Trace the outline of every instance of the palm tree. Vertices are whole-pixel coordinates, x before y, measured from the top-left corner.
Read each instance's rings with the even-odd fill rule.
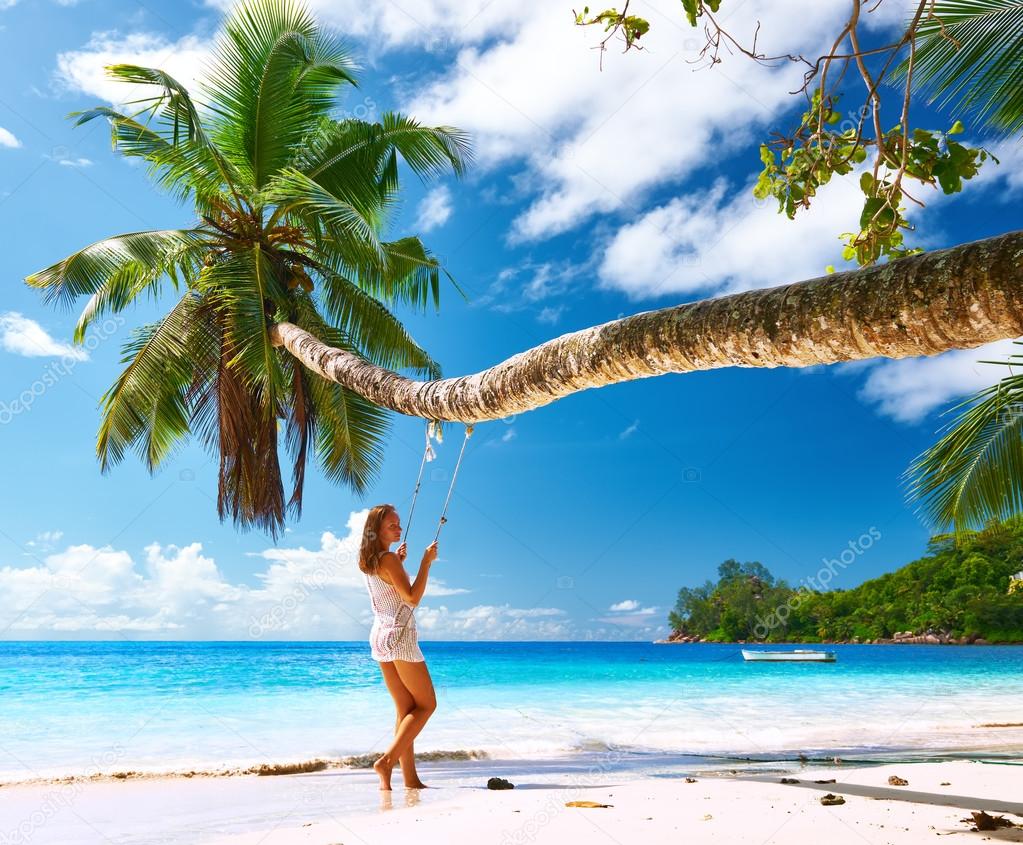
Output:
[[[268,323],[284,319],[334,346],[384,366],[436,377],[440,369],[389,310],[396,303],[420,309],[439,305],[441,266],[417,237],[382,240],[399,187],[399,158],[424,178],[449,170],[462,174],[471,158],[465,134],[448,127],[427,128],[400,114],[385,113],[377,123],[330,116],[340,89],[355,84],[352,62],[340,45],[293,0],[247,0],[229,16],[217,45],[202,104],[164,71],[123,64],[107,68],[114,78],[156,89],[141,111],[128,115],[104,106],[77,113],[78,125],[100,117],[110,121],[114,145],[123,155],[144,159],[158,184],[194,204],[198,220],[189,228],[122,234],[98,242],[27,278],[27,284],[45,290],[45,301],[69,304],[81,296],[89,297],[73,335],[81,343],[90,324],[104,313],[120,311],[146,294],[158,294],[167,280],[181,296],[163,319],[137,329],[124,349],[126,367],[104,396],[96,453],[105,472],[133,448],[153,471],[193,432],[219,461],[218,513],[242,527],[258,526],[276,536],[288,509],[300,516],[306,465],[312,450],[328,478],[362,491],[379,468],[388,421],[386,412],[355,393],[324,380],[270,345]],[[278,451],[281,430],[291,455],[293,487],[286,505]]]
[[[310,443],[329,477],[361,490],[378,465],[386,421],[382,408],[436,420],[479,421],[530,410],[580,390],[658,374],[735,366],[801,366],[867,358],[927,355],[1023,335],[1023,234],[1019,232],[870,268],[639,314],[554,339],[476,375],[438,381],[437,366],[387,310],[394,302],[420,307],[437,302],[440,267],[416,238],[384,243],[379,234],[397,187],[397,156],[425,177],[450,167],[459,175],[470,160],[465,137],[451,128],[425,128],[400,115],[385,115],[379,124],[331,120],[327,113],[336,87],[351,82],[351,67],[337,46],[291,3],[250,0],[231,16],[218,49],[207,111],[198,111],[187,91],[162,71],[118,65],[111,70],[117,78],[158,86],[148,113],[158,127],[103,107],[80,114],[79,121],[109,118],[118,150],[147,160],[160,183],[195,203],[201,221],[191,229],[123,235],[91,246],[27,280],[60,302],[91,296],[74,335],[80,341],[90,321],[107,310],[120,310],[144,291],[157,291],[164,276],[186,292],[165,319],[139,330],[126,350],[128,367],[106,395],[97,451],[104,470],[133,446],[153,468],[194,429],[220,461],[219,515],[276,532],[286,510],[277,458],[277,422],[282,419],[294,459],[295,490],[289,503],[297,510]],[[413,382],[397,369],[431,377]]]

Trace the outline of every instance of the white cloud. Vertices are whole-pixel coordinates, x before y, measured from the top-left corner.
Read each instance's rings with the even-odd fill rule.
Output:
[[[635,222],[621,227],[606,248],[598,273],[603,286],[621,291],[634,298],[697,293],[717,294],[777,285],[823,275],[828,263],[841,264],[839,233],[848,229],[850,221],[857,220],[863,200],[854,178],[834,179],[818,193],[811,208],[800,212],[793,221],[778,213],[775,201],[759,202],[753,197],[749,183],[731,194],[727,183],[720,179],[710,189],[680,197],[644,214]]]
[[[533,202],[514,222],[513,241],[539,240],[575,227],[595,214],[630,210],[653,187],[685,178],[706,161],[719,158],[795,103],[788,92],[798,86],[801,70],[793,64],[771,70],[739,56],[714,68],[695,72],[689,63],[699,48],[698,32],[685,28],[676,2],[657,0],[643,14],[657,22],[643,42],[648,49],[623,56],[609,53],[602,73],[592,48],[600,34],[576,27],[560,5],[535,0],[515,6],[519,19],[505,22],[493,39],[460,49],[448,73],[424,89],[420,79],[403,108],[428,123],[451,123],[472,132],[483,167],[512,162],[526,165],[525,184],[535,193]],[[739,4],[727,17],[728,28],[742,38],[751,37],[758,19],[763,21],[758,48],[813,53],[836,28],[844,12],[833,4],[799,4],[791,0]],[[785,23],[799,16],[800,27],[795,31]]]
[[[447,186],[441,185],[431,190],[418,205],[417,216],[413,228],[424,233],[429,232],[441,226],[449,220],[453,211],[451,200],[451,191]]]
[[[202,555],[202,543],[195,542],[183,547],[153,543],[146,547],[146,565],[149,577],[148,588],[161,597],[161,609],[168,610],[177,618],[188,618],[199,608],[220,603],[233,603],[244,597],[245,589],[227,584],[212,558]]]
[[[26,542],[27,547],[41,551],[50,551],[60,540],[63,536],[63,532],[58,530],[40,532],[34,539]]]
[[[104,69],[106,65],[126,63],[159,68],[166,71],[189,90],[195,96],[200,96],[196,82],[209,58],[212,42],[189,34],[175,41],[168,41],[164,36],[154,33],[140,32],[123,35],[115,32],[96,33],[82,49],[63,52],[57,55],[57,77],[60,84],[67,89],[92,95],[117,106],[129,101],[154,96],[154,89],[150,86],[129,84],[110,78]]]
[[[565,291],[571,281],[577,274],[577,268],[569,264],[556,264],[552,262],[545,262],[535,266],[531,277],[522,288],[522,293],[525,299],[531,302],[542,301]]]
[[[537,315],[537,322],[551,325],[556,324],[564,310],[564,306],[544,306]]]
[[[514,427],[509,426],[500,436],[487,440],[483,445],[490,447],[497,447],[503,443],[509,443],[517,438],[517,432]]]
[[[34,540],[35,565],[0,567],[0,593],[5,597],[0,612],[0,636],[11,638],[55,634],[89,637],[99,633],[199,639],[363,639],[373,621],[363,577],[356,566],[357,549],[367,511],[352,512],[343,537],[324,531],[317,549],[272,547],[251,556],[266,563],[255,575],[256,586],[231,582],[198,542],[181,546],[152,543],[145,547],[143,561],[138,564],[127,551],[78,543],[50,555]],[[424,603],[417,610],[417,621],[424,634],[436,639],[486,638],[511,639],[560,638],[573,630],[564,610],[555,607],[519,608],[509,605],[479,605],[462,609]],[[427,600],[469,592],[433,578],[427,590]],[[46,532],[38,537],[54,543],[61,538],[60,532]]]
[[[134,569],[134,564],[129,554],[109,547],[95,548],[87,544],[70,545],[62,552],[51,554],[45,558],[45,567],[14,571],[16,586],[34,578],[56,593],[60,607],[70,607],[72,602],[79,602],[98,608],[110,608],[124,595],[139,587],[144,580]],[[0,583],[13,571],[6,569],[0,571]],[[12,589],[10,594],[16,599],[18,590]]]
[[[537,262],[526,260],[516,267],[503,269],[488,287],[485,293],[475,299],[473,304],[477,306],[488,306],[493,310],[503,313],[512,313],[534,308],[541,303],[568,294],[589,270],[591,262],[576,265],[566,261],[551,261]],[[562,304],[550,304],[542,306],[537,313],[537,321],[552,324],[559,319],[566,306]]]
[[[347,36],[373,36],[360,48],[413,46],[454,56],[449,71],[431,80],[418,74],[402,108],[426,122],[458,125],[473,133],[482,165],[509,164],[524,168],[516,182],[532,201],[513,227],[518,240],[532,240],[570,229],[595,214],[630,210],[653,187],[678,181],[711,158],[721,157],[795,101],[787,94],[800,72],[794,64],[771,70],[739,56],[713,69],[695,71],[687,62],[700,40],[683,25],[676,1],[656,0],[646,12],[658,23],[645,41],[647,50],[626,55],[609,54],[602,73],[591,48],[599,36],[593,29],[577,28],[562,7],[537,0],[517,4],[435,0],[365,6],[350,0],[311,0],[310,9],[324,24],[341,27]],[[115,102],[128,98],[128,86],[105,78],[102,66],[115,60],[162,66],[191,87],[210,49],[210,42],[189,35],[173,43],[154,33],[98,33],[84,48],[58,56],[58,74],[69,87]],[[751,35],[758,20],[764,21],[758,46],[812,53],[835,28],[842,14],[830,4],[799,5],[795,0],[761,1],[728,12],[728,28],[740,35]],[[418,225],[426,232],[450,218],[451,191],[439,186],[420,203]],[[561,310],[549,304],[536,315],[539,322],[556,323]],[[544,298],[542,288],[522,287],[522,302]],[[801,25],[796,37],[784,23],[798,12]],[[607,281],[614,286],[623,268],[607,265]],[[232,4],[228,0],[207,0],[225,12]],[[849,222],[844,216],[838,229],[830,230],[828,241]],[[632,278],[621,284],[641,289]]]
[[[901,422],[910,423],[918,422],[931,412],[996,382],[1010,373],[1007,367],[978,362],[983,361],[1005,361],[1010,355],[1023,353],[1023,348],[1006,339],[974,349],[955,350],[936,356],[883,361],[870,369],[860,393],[862,399],[877,405],[879,412]]]
[[[572,627],[563,609],[545,607],[522,609],[505,604],[500,606],[481,605],[463,610],[450,610],[445,606],[434,608],[422,607],[416,614],[419,630],[435,635],[439,631],[443,631],[446,637],[461,639],[500,639],[504,640],[553,639],[568,637]]]
[[[36,357],[65,356],[77,361],[88,360],[88,355],[85,350],[56,340],[34,320],[28,318],[17,312],[10,311],[0,314],[0,346],[9,352],[28,357]]]
[[[513,4],[467,2],[463,0],[409,0],[399,5],[391,3],[367,4],[359,0],[307,0],[305,5],[320,23],[339,32],[346,38],[367,38],[359,47],[357,57],[373,59],[370,51],[398,47],[417,46],[431,51],[459,44],[470,43],[515,31],[521,19],[521,10]],[[191,35],[172,41],[157,33],[141,32],[131,33],[105,32],[95,34],[86,47],[58,55],[58,78],[70,88],[93,94],[108,102],[119,104],[130,98],[130,86],[109,80],[102,69],[105,64],[123,62],[163,68],[192,91],[212,51],[213,40]],[[236,0],[206,0],[207,5],[225,13],[237,5]],[[18,0],[0,0],[0,8],[14,4]],[[66,6],[80,0],[57,0]]]
[[[361,0],[307,0],[306,6],[322,24],[337,28],[349,37],[371,37],[370,47],[383,48],[416,45],[430,49],[438,49],[450,43],[468,43],[515,30],[524,11],[520,5],[506,2],[484,2],[480,0],[405,0],[401,3],[366,3]],[[226,11],[235,5],[235,0],[206,0],[209,5]]]
[[[12,8],[20,1],[18,0],[0,0],[0,11]],[[81,0],[55,0],[58,6],[67,7],[76,5]]]
[[[638,430],[639,420],[637,419],[623,430],[619,434],[619,439],[624,440],[628,438]]]
[[[602,286],[623,292],[632,299],[696,294],[711,296],[773,286],[823,276],[829,263],[840,269],[855,268],[855,263],[841,260],[842,241],[839,234],[855,226],[865,200],[858,185],[859,171],[834,178],[817,193],[809,209],[801,209],[793,220],[779,213],[776,200],[759,201],[752,195],[753,178],[735,190],[721,178],[708,189],[673,199],[620,228],[604,250],[598,272]],[[926,203],[924,208],[913,205],[906,209],[907,218],[918,227],[912,238],[913,245],[930,247],[939,241],[934,210],[953,199],[930,186],[913,183],[913,195]]]
[[[599,618],[595,621],[628,628],[638,628],[648,632],[657,626],[652,626],[653,618],[659,609],[655,606],[641,607],[639,601],[628,599],[614,604],[610,606],[611,615]]]
[[[90,166],[94,163],[90,159],[82,157],[75,158],[61,158],[57,160],[58,165],[76,168],[81,168]]]
[[[8,130],[6,128],[0,127],[0,146],[11,148],[18,148],[21,146],[21,142]]]
[[[1003,198],[1013,197],[1023,190],[1023,145],[1016,139],[1007,139],[993,144],[983,144],[979,141],[967,142],[971,145],[984,146],[997,158],[999,163],[989,161],[982,165],[977,175],[964,187],[964,191],[976,190],[978,187],[997,188],[1004,184],[1005,193]]]
[[[441,579],[431,576],[427,589],[426,595],[429,597],[439,597],[463,594],[466,594],[472,591],[465,588],[454,588],[446,586],[446,583]]]
[[[400,4],[363,4],[350,0],[310,0],[310,9],[322,23],[340,28],[349,37],[371,36],[360,48],[412,46],[441,54],[450,70],[431,80],[417,74],[402,107],[424,121],[457,125],[473,132],[483,166],[508,163],[525,168],[517,181],[533,201],[515,223],[515,238],[531,241],[572,228],[595,214],[631,210],[651,188],[678,181],[708,160],[726,154],[796,101],[787,94],[801,73],[795,64],[769,70],[739,55],[713,69],[696,71],[685,62],[699,45],[698,31],[686,28],[674,0],[656,0],[643,12],[657,22],[642,52],[608,55],[604,72],[599,71],[592,47],[600,35],[591,28],[577,28],[562,7],[539,0],[525,0],[523,4],[469,2],[465,0],[413,0]],[[187,85],[193,85],[211,43],[190,35],[171,43],[159,34],[143,33],[99,33],[81,50],[65,52],[58,59],[58,74],[69,87],[115,102],[128,98],[127,86],[107,79],[101,67],[113,60],[162,65]],[[812,53],[837,26],[843,13],[831,4],[800,4],[793,0],[760,1],[725,12],[729,29],[741,37],[752,35],[757,21],[763,20],[758,47]],[[420,205],[420,226],[426,231],[445,222],[451,214],[450,191],[443,187],[433,190]],[[893,25],[903,12],[894,2],[889,17],[869,16],[874,25]],[[542,322],[555,323],[561,312],[548,305],[536,317]],[[228,0],[206,0],[224,12],[234,4]],[[800,28],[795,35],[785,23],[798,13]]]

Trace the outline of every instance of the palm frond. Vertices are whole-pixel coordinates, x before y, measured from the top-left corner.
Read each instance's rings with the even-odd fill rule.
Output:
[[[296,519],[301,517],[305,480],[310,446],[315,444],[316,422],[316,407],[311,394],[310,381],[314,374],[305,369],[296,359],[285,359],[285,366],[290,386],[290,400],[287,406],[285,416],[285,431],[286,443],[292,458],[293,491],[287,505]]]
[[[312,129],[316,119],[330,111],[340,84],[354,84],[353,63],[337,41],[321,33],[315,21],[302,6],[288,0],[271,3],[250,0],[236,7],[226,22],[217,48],[207,90],[217,118],[216,140],[238,166],[251,175],[251,184],[259,190],[293,155],[293,150]]]
[[[226,363],[232,351],[225,342],[225,353],[220,363],[215,382],[218,416],[218,514],[221,520],[231,516],[236,527],[247,529],[256,526],[276,537],[284,525],[285,513],[284,494],[279,462],[277,413],[267,413],[271,403],[262,391],[253,388],[242,368]]]
[[[320,275],[320,298],[327,315],[344,340],[343,348],[357,352],[377,365],[393,370],[411,369],[414,373],[430,378],[440,378],[440,367],[423,348],[418,345],[401,322],[379,301],[345,277],[324,270]],[[315,307],[308,296],[298,298],[299,307],[296,318],[301,326],[320,336],[320,328],[328,323],[317,315],[314,319],[309,309]]]
[[[202,244],[195,246],[182,247],[177,254],[168,255],[166,264],[158,265],[129,262],[116,271],[87,302],[80,315],[73,332],[73,342],[83,344],[88,327],[106,312],[118,313],[130,305],[136,304],[142,293],[148,292],[155,301],[159,295],[159,283],[164,276],[171,278],[174,290],[179,290],[182,280],[187,288],[199,271],[206,246]],[[183,278],[178,280],[179,271]]]
[[[121,460],[126,450],[134,447],[152,473],[176,444],[190,433],[186,393],[194,372],[187,342],[190,331],[190,323],[199,299],[189,291],[163,319],[136,329],[123,348],[122,363],[129,364],[111,388],[101,397],[102,419],[97,441],[97,453],[103,473]]]
[[[224,331],[218,319],[221,310],[216,307],[216,294],[201,296],[191,319],[191,329],[188,344],[194,365],[193,378],[188,391],[192,430],[212,457],[219,458],[220,429],[219,422],[219,374],[224,358]]]
[[[389,198],[388,188],[384,183],[385,159],[389,151],[385,145],[368,140],[369,136],[376,137],[380,132],[376,125],[357,121],[337,122],[328,118],[321,118],[315,122],[315,127],[296,150],[287,169],[297,171],[335,196],[342,198],[359,208],[368,216],[376,215],[379,225],[381,210]],[[343,150],[345,155],[339,160],[344,165],[324,168],[320,165],[338,155]]]
[[[979,125],[1009,134],[1023,130],[1023,0],[934,0],[932,8],[920,24],[913,73],[914,85],[931,101],[952,109],[954,116],[970,117]],[[905,74],[905,64],[899,70]]]
[[[468,134],[451,126],[427,127],[410,117],[396,112],[386,112],[381,117],[382,137],[417,175],[426,178],[444,174],[449,169],[461,178],[473,161],[473,155]]]
[[[389,412],[347,389],[312,372],[307,372],[308,395],[314,409],[316,454],[328,479],[348,485],[357,492],[364,492],[380,470],[384,457],[384,441],[390,426]],[[299,301],[297,324],[329,345],[357,352],[344,332],[327,324],[319,314],[311,298],[304,296]]]
[[[310,395],[316,411],[315,450],[325,477],[333,483],[346,485],[359,494],[364,493],[379,474],[385,456],[384,443],[390,428],[390,413],[355,393],[326,380],[314,373],[309,373]]]
[[[332,482],[346,485],[359,494],[365,493],[378,475],[383,464],[385,452],[384,445],[390,426],[390,413],[355,393],[323,379],[315,374],[310,374],[311,395],[316,408],[316,452],[325,475]]]
[[[328,242],[319,244],[317,251],[317,261],[333,272],[350,279],[362,289],[388,306],[399,304],[424,312],[432,304],[435,309],[439,308],[441,275],[445,277],[465,300],[468,296],[448,272],[417,237],[408,237],[396,241],[380,243],[385,262],[364,263]]]
[[[372,211],[362,197],[353,202],[351,197],[338,196],[296,169],[287,168],[274,176],[264,195],[267,200],[278,204],[282,214],[307,230],[318,245],[329,244],[335,249],[344,251],[355,262],[368,264],[383,263],[385,258],[377,233],[379,221],[366,215]]]
[[[203,297],[194,314],[188,343],[195,367],[187,395],[191,413],[191,427],[212,457],[219,460],[217,510],[221,520],[231,517],[236,526],[244,530],[257,527],[276,537],[284,525],[285,507],[277,444],[277,416],[267,410],[269,402],[260,389],[254,389],[240,366],[227,364],[236,355],[228,332],[221,323],[229,308],[220,302],[221,292],[213,288]]]
[[[409,237],[391,242],[386,242],[382,245],[387,259],[386,273],[374,272],[375,268],[367,268],[359,273],[360,286],[389,303],[402,303],[423,311],[432,302],[435,309],[439,309],[440,289],[440,277],[442,273],[464,299],[468,298],[464,291],[425,246],[418,237]]]
[[[197,258],[208,245],[208,234],[196,229],[174,229],[126,233],[99,241],[26,278],[28,286],[44,290],[44,301],[70,307],[80,295],[97,295],[106,296],[105,307],[121,307],[147,286],[132,286],[136,278],[148,278],[151,285],[168,273],[173,280],[176,271],[188,272]]]
[[[257,245],[250,249],[234,253],[208,267],[204,267],[196,283],[196,289],[213,297],[220,321],[224,328],[225,347],[231,350],[224,365],[236,369],[251,390],[260,394],[264,403],[264,412],[269,416],[276,415],[279,401],[284,395],[286,385],[278,351],[271,345],[267,322],[279,310],[288,308],[286,293],[264,249]]]
[[[165,71],[129,64],[117,64],[106,67],[108,74],[114,78],[127,82],[153,86],[161,89],[159,94],[141,101],[148,104],[144,110],[159,115],[170,137],[171,146],[177,146],[183,139],[205,150],[215,163],[222,180],[240,202],[239,191],[247,187],[240,172],[209,138],[197,109],[187,89]]]
[[[343,181],[351,176],[350,165],[368,158],[377,162],[376,177],[384,176],[385,168],[394,168],[390,157],[396,152],[420,177],[429,178],[444,174],[450,169],[460,178],[471,164],[473,156],[468,134],[451,127],[425,127],[410,117],[394,112],[383,113],[379,123],[351,120],[320,123],[295,166],[311,178],[333,189],[335,179]]]
[[[181,202],[193,197],[200,212],[209,213],[212,209],[229,204],[231,198],[221,175],[220,165],[208,145],[181,137],[173,144],[157,131],[110,107],[99,106],[88,110],[70,113],[69,117],[77,117],[76,126],[101,118],[108,120],[111,127],[111,139],[114,150],[127,157],[142,159],[148,163],[148,173],[158,184]]]
[[[973,528],[980,528],[993,519],[1003,519],[1023,510],[1023,375],[1010,375],[949,410],[959,412],[940,439],[914,460],[907,472],[910,497],[915,500],[938,531],[953,529],[959,535]],[[1008,365],[1022,362],[1009,360]],[[1023,359],[1023,354],[1010,357]]]

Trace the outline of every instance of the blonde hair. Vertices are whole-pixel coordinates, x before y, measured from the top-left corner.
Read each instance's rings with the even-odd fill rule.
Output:
[[[359,558],[359,568],[363,573],[374,574],[379,566],[379,559],[385,549],[379,540],[382,521],[389,513],[396,513],[396,508],[390,504],[381,504],[372,508],[367,516],[360,547]]]

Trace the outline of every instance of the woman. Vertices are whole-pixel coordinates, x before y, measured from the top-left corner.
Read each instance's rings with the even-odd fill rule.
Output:
[[[373,508],[367,517],[360,550],[359,567],[364,574],[375,618],[369,638],[373,658],[379,662],[385,683],[395,702],[397,717],[394,742],[374,764],[383,790],[391,791],[390,779],[393,768],[399,761],[406,788],[424,788],[415,770],[413,741],[436,708],[436,698],[431,678],[419,645],[413,610],[424,596],[431,565],[438,555],[436,540],[425,550],[416,579],[411,583],[403,565],[407,552],[405,544],[401,543],[396,552],[390,552],[390,546],[401,539],[400,517],[392,505],[384,504]]]

